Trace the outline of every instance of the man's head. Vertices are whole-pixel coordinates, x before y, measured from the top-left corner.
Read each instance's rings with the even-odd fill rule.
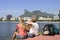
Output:
[[[36,17],[32,17],[32,21],[35,22],[36,22]]]

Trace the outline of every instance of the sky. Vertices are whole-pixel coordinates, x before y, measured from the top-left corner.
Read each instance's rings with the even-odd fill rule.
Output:
[[[15,17],[18,17],[24,13],[24,9],[26,9],[30,11],[37,10],[41,10],[39,11],[50,13],[48,14],[53,14],[58,15],[60,7],[60,0],[0,0],[0,17],[6,17],[6,15],[11,14]]]

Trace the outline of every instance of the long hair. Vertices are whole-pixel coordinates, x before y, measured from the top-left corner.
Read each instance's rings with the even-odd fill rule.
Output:
[[[25,30],[26,27],[24,23],[24,19],[22,18],[20,18],[20,23],[18,24],[22,24],[21,25]]]

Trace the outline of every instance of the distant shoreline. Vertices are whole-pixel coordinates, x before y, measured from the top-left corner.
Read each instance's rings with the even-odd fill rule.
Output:
[[[56,22],[60,23],[60,20],[37,20],[37,22]],[[20,20],[3,20],[5,21],[0,21],[1,22],[18,22]],[[27,21],[26,19],[25,21]]]

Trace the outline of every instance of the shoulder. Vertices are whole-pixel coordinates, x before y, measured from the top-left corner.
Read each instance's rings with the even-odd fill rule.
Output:
[[[38,23],[37,23],[33,23],[31,24],[38,25]]]
[[[39,27],[38,23],[33,23],[34,26]]]

